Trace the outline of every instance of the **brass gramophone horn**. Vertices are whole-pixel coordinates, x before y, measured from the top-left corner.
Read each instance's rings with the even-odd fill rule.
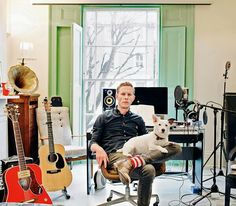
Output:
[[[14,89],[16,91],[20,93],[25,93],[30,94],[36,91],[38,87],[38,79],[35,73],[29,68],[22,63],[23,64],[13,66],[11,67],[10,68],[8,72],[8,78],[11,85]]]

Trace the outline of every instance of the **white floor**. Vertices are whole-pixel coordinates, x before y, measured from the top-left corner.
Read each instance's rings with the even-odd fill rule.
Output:
[[[104,202],[109,195],[110,188],[123,192],[125,186],[121,184],[113,184],[107,183],[105,188],[100,190],[95,191],[93,190],[91,194],[87,196],[86,189],[86,169],[85,165],[81,164],[79,165],[73,165],[73,180],[72,184],[68,188],[68,192],[71,197],[68,201],[63,197],[57,198],[61,193],[60,191],[58,192],[49,193],[52,199],[55,206],[95,206]],[[179,175],[163,175],[155,179],[153,186],[153,193],[158,193],[160,200],[159,206],[164,206],[191,205],[190,202],[199,196],[194,194],[193,194],[191,189],[192,183],[186,175],[183,176]],[[212,197],[211,195],[196,204],[198,206],[224,206],[224,196],[218,193],[214,193]],[[219,175],[216,179],[216,183],[219,188],[219,191],[224,192],[224,177]],[[204,178],[211,177],[211,169],[204,169]],[[209,188],[213,185],[212,180],[210,180],[204,183],[204,187]],[[231,206],[236,206],[236,200],[231,198]],[[129,203],[116,204],[122,206],[130,205]],[[232,193],[236,195],[236,190],[232,190]],[[151,206],[155,200],[152,200]],[[135,194],[134,190],[131,192]],[[95,169],[97,168],[95,165]]]

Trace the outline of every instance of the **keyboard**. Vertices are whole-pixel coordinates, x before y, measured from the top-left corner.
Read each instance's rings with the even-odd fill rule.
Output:
[[[190,127],[173,127],[170,129],[170,133],[168,134],[194,134],[192,135],[197,134],[204,131],[205,130],[201,127],[194,127],[188,126]]]

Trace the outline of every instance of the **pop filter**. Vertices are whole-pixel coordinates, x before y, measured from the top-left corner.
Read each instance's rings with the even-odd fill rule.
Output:
[[[181,101],[183,98],[184,94],[183,90],[179,84],[178,87],[177,85],[174,91],[174,96],[176,101]]]

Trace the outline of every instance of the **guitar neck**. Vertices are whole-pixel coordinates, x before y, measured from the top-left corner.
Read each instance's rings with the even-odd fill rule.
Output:
[[[23,147],[21,135],[19,123],[18,121],[12,121],[13,125],[14,134],[15,138],[16,146],[18,156],[20,171],[23,171],[27,169],[26,167],[26,163],[25,158],[24,149]]]
[[[49,149],[49,153],[51,154],[55,153],[54,142],[53,135],[52,122],[51,117],[51,113],[50,111],[46,111],[47,117],[47,121],[46,125],[47,123],[48,133]]]

